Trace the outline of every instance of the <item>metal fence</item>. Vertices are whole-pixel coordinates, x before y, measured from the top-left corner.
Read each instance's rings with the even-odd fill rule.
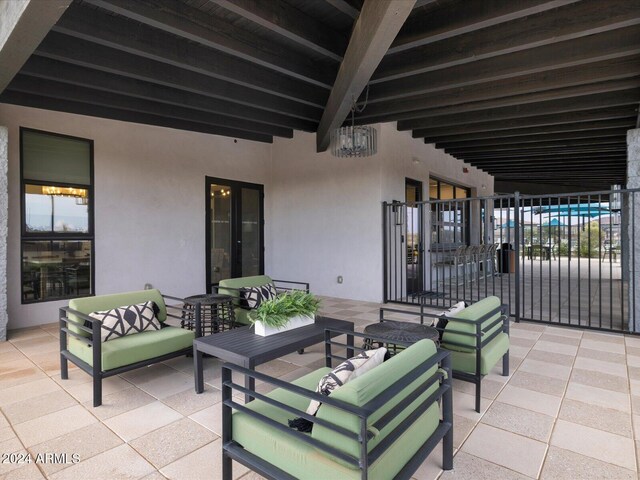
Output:
[[[635,255],[636,205],[640,196],[640,190],[617,190],[559,195],[513,195],[404,203],[383,203],[384,301],[447,308],[460,301],[471,303],[494,294],[509,306],[509,314],[519,319],[617,331],[634,332],[638,275]]]

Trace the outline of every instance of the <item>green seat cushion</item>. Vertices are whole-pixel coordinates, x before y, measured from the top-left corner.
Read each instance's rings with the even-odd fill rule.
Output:
[[[481,357],[480,374],[487,375],[504,355],[509,351],[509,336],[505,333],[500,333],[490,342],[481,349]],[[461,352],[451,350],[452,366],[453,370],[476,374],[476,356],[475,352]]]
[[[442,347],[453,351],[472,352],[476,345],[476,337],[471,336],[458,333],[457,332],[476,334],[476,325],[464,322],[457,321],[454,319],[450,319],[445,327],[442,339]],[[490,296],[466,308],[454,316],[456,318],[475,321],[480,319],[494,310],[498,309],[501,305],[500,299],[495,296]],[[498,312],[482,323],[481,329],[485,328],[493,322],[500,318],[502,312]],[[483,336],[489,336],[494,332],[502,328],[500,322],[488,331],[483,333]],[[448,342],[455,342],[466,346],[454,345]]]
[[[159,321],[164,322],[167,317],[166,305],[160,291],[155,289],[137,291],[72,299],[69,302],[69,307],[87,315],[93,312],[109,310],[119,307],[143,303],[147,301],[151,301],[155,302],[159,309],[157,317]],[[89,337],[88,333],[81,330],[70,324],[69,329],[84,336]],[[76,315],[69,313],[68,317],[73,322],[84,324],[84,320],[79,319]]]
[[[233,416],[233,439],[250,452],[299,479],[348,480],[360,479],[360,471],[336,460],[326,453],[299,441],[294,437],[262,423],[237,411]],[[340,400],[354,402],[366,402],[426,358],[436,351],[432,341],[424,340],[432,345],[421,345],[411,353],[413,346],[334,392],[332,396],[338,398],[338,394],[352,384],[352,388],[340,395]],[[394,478],[401,469],[439,425],[439,407],[435,402],[401,436],[369,469],[369,478],[382,480]],[[247,407],[284,425],[296,416],[258,400],[248,403]],[[351,442],[334,431],[315,425],[311,436],[335,447],[351,447]],[[281,389],[275,389],[268,396],[304,412],[310,400]],[[377,444],[404,418],[413,410],[418,402],[422,401],[436,389],[437,385],[426,391],[401,414],[401,418],[387,426],[369,441],[369,451]],[[320,407],[318,416],[349,429],[358,421],[349,414],[343,414],[353,420],[345,422],[343,416],[334,416],[335,410],[325,404]],[[331,369],[321,368],[291,383],[314,391],[320,378]],[[419,378],[412,386],[435,372],[435,366]],[[402,400],[405,389],[393,399],[392,406]],[[373,418],[380,418],[382,411]]]
[[[160,330],[138,333],[122,337],[102,343],[102,370],[105,371],[131,364],[192,347],[195,336],[194,332],[176,327],[165,327]],[[93,356],[92,347],[85,344],[70,335],[68,341],[68,350],[89,365],[93,365]]]
[[[247,308],[235,307],[237,308],[234,308],[235,320],[235,324],[249,325],[252,323],[249,319],[249,316],[250,310],[246,309]]]

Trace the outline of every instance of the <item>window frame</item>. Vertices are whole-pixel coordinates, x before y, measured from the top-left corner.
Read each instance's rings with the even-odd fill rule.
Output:
[[[20,178],[20,268],[20,290],[21,304],[33,304],[95,296],[95,224],[94,217],[95,209],[94,186],[95,182],[94,173],[94,141],[90,139],[20,126],[19,132]],[[22,277],[24,279],[24,244],[28,241],[89,241],[91,246],[90,253],[90,290],[88,294],[62,296],[53,298],[26,300],[23,295]],[[90,185],[75,184],[53,181],[32,180],[24,178],[24,153],[23,148],[24,132],[32,132],[40,134],[86,142],[89,142]],[[32,185],[69,187],[86,189],[89,200],[88,211],[88,233],[74,232],[28,232],[26,228],[26,184]]]
[[[429,200],[434,200],[438,202],[442,202],[441,195],[441,184],[444,183],[452,187],[453,195],[454,198],[449,200],[453,202],[465,200],[471,198],[471,188],[446,180],[433,176],[429,176]],[[464,213],[465,221],[460,223],[454,222],[457,225],[462,225],[464,232],[464,238],[462,242],[454,242],[455,245],[469,245],[470,241],[470,202],[467,200],[464,205]],[[437,219],[437,239],[436,244],[440,244],[442,239],[442,229],[444,226],[444,220]],[[431,182],[436,181],[437,198],[432,198],[430,194],[431,192]],[[458,200],[456,189],[460,189],[466,191],[466,197]],[[440,210],[436,207],[436,216],[439,215]]]

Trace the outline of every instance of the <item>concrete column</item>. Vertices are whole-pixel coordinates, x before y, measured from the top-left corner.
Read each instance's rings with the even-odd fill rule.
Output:
[[[640,332],[640,192],[627,196],[627,201],[623,203],[623,207],[626,212],[626,222],[627,252],[625,262],[629,288],[629,304],[628,308],[629,316],[629,327],[632,331]],[[627,189],[640,189],[640,129],[628,130],[627,137],[628,152],[627,163]],[[635,314],[635,326],[633,323]]]
[[[0,341],[6,340],[7,325],[8,321],[7,304],[7,263],[8,221],[8,181],[7,177],[8,173],[8,128],[0,126]]]

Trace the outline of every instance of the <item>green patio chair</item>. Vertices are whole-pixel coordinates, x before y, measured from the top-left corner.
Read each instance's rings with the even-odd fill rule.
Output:
[[[320,378],[330,371],[331,359],[346,359],[332,353],[332,344],[357,350],[363,349],[336,342],[327,335],[325,345],[327,367],[321,368],[290,383],[232,364],[224,364],[222,368],[222,428],[223,480],[232,480],[232,460],[237,461],[265,477],[273,479],[340,480],[373,479],[378,480],[409,479],[442,439],[443,445],[443,469],[450,470],[453,466],[452,396],[450,372],[450,353],[440,349],[431,340],[422,340],[354,380],[347,383],[327,397],[314,392]],[[265,395],[243,388],[242,376],[248,376],[275,386],[275,390]],[[315,424],[311,433],[303,433],[288,427],[288,420],[301,417]],[[306,414],[305,410],[313,398],[323,403],[315,416]],[[237,403],[235,396],[239,393],[248,393],[255,399],[244,405]],[[347,335],[363,338],[364,334],[342,331]]]

